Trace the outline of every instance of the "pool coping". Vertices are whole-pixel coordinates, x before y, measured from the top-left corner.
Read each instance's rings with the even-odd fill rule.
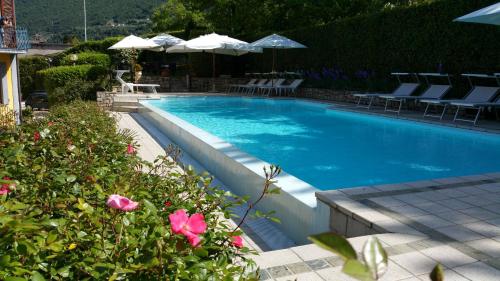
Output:
[[[369,234],[391,232],[377,223],[381,222],[404,225],[360,203],[358,199],[364,197],[385,196],[393,194],[400,194],[420,192],[427,190],[433,190],[447,185],[468,184],[472,181],[491,179],[492,174],[500,177],[500,172],[484,174],[415,181],[411,182],[354,187],[322,191],[284,171],[275,186],[281,189],[312,209],[317,209],[316,213],[324,217],[327,211],[329,215],[329,229],[349,237],[354,237]],[[240,150],[233,145],[203,130],[172,114],[163,111],[151,105],[147,106],[140,102],[140,105],[154,111],[158,114],[175,121],[179,127],[186,128],[198,138],[203,140],[215,149],[222,152],[254,173],[263,178],[262,166],[269,167],[270,164],[254,156]],[[469,127],[452,126],[435,122],[396,116],[384,115],[374,112],[356,111],[340,107],[336,107],[332,109],[364,114],[369,114],[383,117],[431,124],[439,126],[463,129],[489,133],[498,135],[498,132]],[[218,93],[205,96],[213,96],[240,97],[253,98],[264,98],[266,97],[237,96]],[[255,163],[255,165],[249,167],[234,157],[241,156],[245,159]],[[325,229],[325,222],[315,222],[318,226],[314,228],[319,232]],[[333,105],[339,104],[325,101],[302,99],[312,102]],[[332,225],[332,220],[340,220],[340,225],[345,224],[341,229]],[[185,94],[173,94],[164,96],[186,97],[191,95]],[[299,189],[294,189],[293,183],[301,185]],[[278,98],[280,99],[301,100],[296,98]],[[307,192],[307,201],[303,201],[305,192]],[[298,190],[302,195],[296,196]]]

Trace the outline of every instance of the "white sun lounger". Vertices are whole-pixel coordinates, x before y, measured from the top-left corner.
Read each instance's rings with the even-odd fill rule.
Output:
[[[233,89],[237,94],[243,87],[254,85],[257,83],[257,79],[252,79],[246,84],[233,84],[229,85],[228,91],[227,92],[231,94]]]
[[[463,99],[447,100],[440,99],[436,100],[422,100],[421,103],[427,103],[427,107],[424,113],[424,117],[434,117],[439,118],[442,120],[447,109],[449,105],[456,106],[460,105],[457,109],[455,116],[454,121],[460,120],[461,121],[468,121],[472,122],[476,124],[480,114],[480,112],[483,110],[478,108],[478,111],[474,120],[463,120],[457,118],[460,107],[465,107],[463,106],[469,105],[469,107],[474,108],[473,104],[474,105],[483,104],[489,104],[495,97],[500,89],[499,87],[481,86],[474,86],[472,82],[471,77],[487,78],[495,78],[495,76],[484,75],[480,74],[462,74],[462,76],[467,77],[472,88],[472,89]],[[434,115],[428,114],[429,105],[442,106],[444,110],[438,115]]]
[[[418,76],[413,73],[392,73],[390,74],[396,76],[399,82],[400,82],[400,86],[390,94],[386,93],[374,93],[354,94],[354,96],[359,98],[357,103],[357,107],[361,107],[365,108],[370,109],[372,105],[375,98],[399,97],[400,98],[412,96],[412,95],[417,89],[420,85],[420,83],[402,83],[400,77],[401,76],[408,76],[415,75],[418,82]],[[363,99],[368,99],[368,103],[366,106],[361,103]]]
[[[298,87],[303,83],[304,79],[295,79],[288,85],[281,85],[277,87],[277,91],[280,97],[282,92],[283,90],[284,95],[285,95],[289,93],[295,93]]]
[[[159,89],[160,85],[158,84],[138,84],[125,82],[122,78],[123,74],[126,73],[131,72],[128,70],[116,70],[116,77],[117,81],[121,84],[122,94],[125,94],[129,92],[135,93],[135,89],[138,88],[147,88],[151,89],[152,93],[157,94],[157,89],[156,91],[157,86]]]
[[[276,90],[277,92],[277,88],[283,84],[286,80],[287,79],[270,79],[265,85],[257,86],[257,92],[263,94],[267,92],[267,96],[269,96],[273,90]]]
[[[244,85],[240,86],[240,90],[241,89],[243,93],[248,94],[253,94],[258,87],[261,86],[265,85],[268,80],[269,79],[260,79],[257,83],[250,85]]]

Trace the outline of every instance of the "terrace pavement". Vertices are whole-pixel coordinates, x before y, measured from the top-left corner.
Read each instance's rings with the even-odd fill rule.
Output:
[[[318,198],[332,207],[369,224],[381,234],[376,234],[389,254],[389,270],[380,280],[397,281],[429,280],[428,275],[436,263],[441,263],[445,269],[445,280],[475,280],[479,281],[500,280],[500,173],[397,184],[330,191],[318,194]],[[267,220],[247,223],[244,228],[246,244],[262,253],[252,257],[261,269],[261,280],[355,280],[341,273],[342,264],[339,257],[314,245],[297,246]],[[141,145],[139,155],[150,161],[163,152],[162,148],[172,142],[137,114],[119,114],[120,128],[128,128],[137,133],[136,138]],[[359,253],[367,236],[348,239]],[[203,170],[197,162],[185,154],[182,161]],[[488,123],[480,130],[497,131],[497,125]],[[347,110],[359,110],[351,106],[343,106]],[[404,114],[401,118],[413,118]],[[376,110],[369,113],[381,113]],[[224,186],[216,180],[216,184]],[[471,129],[477,128],[466,126]]]

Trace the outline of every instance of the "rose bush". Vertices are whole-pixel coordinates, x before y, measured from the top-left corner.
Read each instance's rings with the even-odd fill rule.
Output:
[[[0,132],[0,280],[251,280],[255,278],[245,267],[252,263],[242,256],[249,251],[242,244],[239,230],[235,230],[224,218],[232,216],[229,208],[242,200],[222,191],[210,187],[210,176],[196,174],[188,166],[183,170],[177,169],[173,158],[178,154],[172,149],[169,157],[160,157],[153,163],[144,162],[136,154],[136,146],[130,132],[118,130],[114,118],[93,104],[78,102],[54,108],[46,119],[32,121],[14,130]]]

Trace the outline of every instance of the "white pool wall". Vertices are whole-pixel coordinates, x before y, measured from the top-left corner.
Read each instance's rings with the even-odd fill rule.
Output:
[[[249,195],[253,201],[259,197],[264,187],[265,177],[263,167],[269,168],[270,164],[240,150],[233,145],[173,115],[143,101],[139,107],[139,113],[146,118],[171,139],[181,148],[202,164],[207,170],[229,187],[235,193],[240,196]],[[317,201],[315,194],[319,190],[305,182],[283,171],[273,186],[281,189],[281,193],[277,195],[268,195],[256,208],[264,211],[276,211],[276,215],[282,222],[276,225],[298,244],[308,243],[307,236],[318,233],[329,231],[329,218],[330,214],[329,207]]]

